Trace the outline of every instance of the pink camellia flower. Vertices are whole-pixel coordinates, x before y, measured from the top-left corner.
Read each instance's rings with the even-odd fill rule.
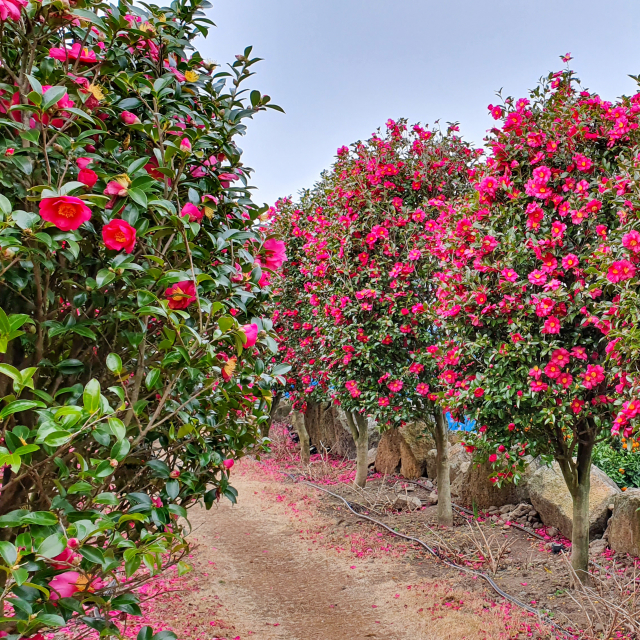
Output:
[[[183,217],[188,216],[190,222],[200,222],[204,216],[204,212],[197,207],[193,204],[188,202],[183,207],[181,211],[181,216]]]
[[[43,199],[39,202],[39,212],[41,217],[45,220],[52,223],[60,230],[65,231],[76,230],[85,222],[91,218],[91,211],[87,205],[79,198],[71,196],[60,196]]]
[[[128,194],[128,190],[126,186],[117,180],[111,180],[107,185],[103,193],[106,195],[124,197]]]
[[[79,548],[80,544],[79,540],[77,538],[73,537],[67,540],[67,544],[70,549],[75,549]]]
[[[79,170],[85,169],[89,167],[90,163],[91,165],[93,161],[91,158],[85,157],[79,157],[81,158],[77,158],[76,163],[78,167]]]
[[[585,347],[580,346],[576,346],[571,349],[571,355],[576,358],[580,360],[586,361],[588,356],[587,356]]]
[[[403,387],[403,382],[400,380],[394,380],[387,383],[388,388],[393,392],[400,392]]]
[[[120,219],[113,219],[103,227],[102,234],[104,243],[107,248],[118,251],[123,250],[128,254],[132,253],[136,242],[136,229],[127,222]]]
[[[123,111],[120,116],[123,122],[128,125],[139,124],[141,122],[138,116],[131,112],[127,111]]]
[[[505,280],[509,281],[510,282],[514,282],[518,279],[518,275],[514,270],[509,268],[506,268],[502,270],[501,274]]]
[[[229,470],[233,467],[235,463],[233,459],[224,459],[222,465],[228,470]]]
[[[547,278],[547,274],[540,270],[536,269],[529,274],[528,277],[529,282],[536,285],[542,285],[546,282]]]
[[[483,388],[481,387],[479,387],[475,389],[473,393],[476,398],[479,398],[483,396],[485,392]]]
[[[90,188],[94,187],[98,180],[98,176],[95,171],[86,168],[80,170],[78,174],[78,181]]]
[[[640,252],[640,234],[637,230],[633,230],[623,236],[622,241],[623,246],[634,253]]]
[[[189,138],[185,137],[181,141],[179,146],[180,150],[186,153],[191,152],[192,148]]]
[[[568,350],[564,348],[554,350],[552,354],[551,362],[555,363],[560,367],[564,367],[570,363],[570,354]]]
[[[264,266],[273,271],[277,271],[287,259],[285,251],[285,242],[271,238],[266,241],[263,246],[263,249],[265,253],[264,262]]]
[[[564,371],[557,377],[556,382],[562,386],[563,388],[568,389],[571,385],[573,381],[571,374],[566,371]]]
[[[530,383],[530,387],[533,392],[539,392],[546,391],[548,388],[548,384],[545,383],[538,380],[531,380]]]
[[[231,182],[239,180],[241,177],[234,173],[222,173],[217,176],[223,189],[228,189]]]
[[[56,600],[61,597],[63,598],[70,597],[80,589],[77,583],[81,578],[80,572],[72,571],[67,571],[57,575],[50,581],[49,586],[51,590],[50,596],[50,600]]]
[[[427,396],[429,392],[429,385],[425,383],[419,383],[416,388],[416,392],[420,395],[423,396]]]
[[[585,400],[575,399],[571,402],[570,407],[574,414],[579,414],[582,410],[585,403]]]
[[[14,155],[15,151],[15,148],[11,147],[10,147],[5,150],[5,154],[4,155],[8,157]]]
[[[574,254],[570,253],[563,257],[562,264],[563,268],[568,269],[574,268],[579,265],[579,261],[578,257]]]
[[[379,397],[378,399],[378,403],[380,407],[386,407],[390,405],[390,399],[387,397]]]
[[[560,334],[560,323],[559,319],[553,316],[551,316],[546,319],[543,329],[542,328],[541,333],[548,334]]]
[[[59,554],[52,559],[51,566],[55,569],[64,569],[69,567],[69,566],[78,555],[68,546]]]
[[[93,64],[97,63],[96,53],[82,46],[81,43],[76,43],[72,45],[71,49],[63,48],[51,48],[49,51],[49,55],[53,58],[62,61],[72,60],[73,61],[78,60],[82,63],[87,64]]]
[[[592,389],[605,379],[604,368],[600,365],[588,365],[586,371],[583,375],[583,386],[588,389]]]
[[[4,21],[8,19],[14,21],[20,20],[21,9],[27,6],[28,2],[27,0],[0,0],[0,20]]]
[[[607,274],[607,278],[610,282],[615,283],[627,280],[633,277],[636,272],[636,268],[629,260],[624,259],[614,262],[609,268]]]
[[[196,300],[196,290],[193,281],[192,280],[179,282],[166,289],[165,296],[169,301],[169,309],[185,309]]]
[[[490,463],[493,463],[497,461],[497,453],[496,455],[495,453],[490,455],[488,460],[489,460]]]
[[[258,331],[258,326],[253,323],[241,326],[241,330],[246,336],[245,348],[253,347],[256,344]]]

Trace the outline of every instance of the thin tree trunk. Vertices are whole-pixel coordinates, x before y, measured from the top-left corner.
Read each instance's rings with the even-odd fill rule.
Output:
[[[347,421],[356,447],[356,474],[354,482],[357,487],[365,488],[368,471],[368,445],[369,439],[367,421],[365,417],[355,412],[353,414],[346,412]]]
[[[585,442],[580,441],[578,445],[577,462],[577,485],[573,494],[572,554],[571,559],[572,567],[582,582],[586,582],[588,578],[589,550],[589,512],[590,478],[593,444],[591,438]]]
[[[292,411],[292,425],[299,436],[301,463],[306,466],[310,463],[310,441],[308,432],[305,423],[305,417],[304,413],[297,411]]]
[[[260,427],[261,436],[265,438],[269,437],[269,434],[275,413],[277,410],[281,400],[282,396],[282,392],[278,391],[273,399],[270,411],[269,419],[261,424]]]
[[[449,452],[448,427],[447,422],[441,410],[436,407],[435,414],[435,437],[437,453],[438,506],[438,521],[440,525],[449,527],[453,525],[453,517],[451,501],[450,473]]]

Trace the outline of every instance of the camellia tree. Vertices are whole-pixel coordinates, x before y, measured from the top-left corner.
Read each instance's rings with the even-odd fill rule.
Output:
[[[584,578],[588,565],[590,472],[593,446],[608,435],[613,405],[626,384],[623,374],[617,378],[606,362],[610,319],[602,300],[612,302],[612,292],[602,289],[598,253],[605,251],[607,234],[633,206],[628,200],[629,182],[619,172],[616,159],[630,152],[637,127],[640,95],[612,104],[580,88],[571,71],[552,74],[528,98],[489,107],[502,126],[491,130],[487,143],[492,153],[476,179],[476,194],[451,205],[448,230],[442,237],[442,254],[448,254],[448,265],[440,274],[440,312],[463,355],[448,375],[449,388],[443,395],[454,410],[477,418],[483,447],[489,450],[497,481],[518,476],[525,453],[546,455],[557,461],[573,500],[572,567]],[[612,265],[621,281],[629,277],[633,268],[629,262],[619,261]]]
[[[292,364],[302,397],[329,398],[343,406],[357,449],[356,485],[363,486],[366,480],[368,439],[367,415],[384,427],[397,426],[407,422],[423,421],[433,429],[439,453],[438,487],[441,524],[452,523],[447,452],[447,426],[441,410],[435,407],[432,388],[439,385],[437,361],[432,354],[439,351],[440,334],[431,312],[436,303],[433,275],[440,265],[434,253],[440,214],[447,209],[446,200],[461,196],[469,187],[469,176],[478,153],[461,140],[452,125],[445,135],[416,125],[408,133],[405,121],[388,121],[385,135],[375,135],[368,141],[339,149],[335,165],[299,203],[278,202],[277,231],[287,237],[291,260],[283,284],[285,298],[279,301],[280,312],[287,321],[283,344],[284,360]]]
[[[188,571],[182,559],[188,550],[178,518],[187,516],[187,507],[202,501],[208,508],[223,495],[235,501],[236,492],[228,480],[233,461],[258,444],[260,424],[267,419],[274,378],[264,368],[277,349],[270,320],[264,316],[271,277],[284,261],[283,243],[267,234],[247,188],[248,174],[234,139],[245,131],[244,119],[272,105],[255,90],[245,100],[239,88],[256,62],[248,48],[226,71],[217,72],[193,50],[192,39],[208,33],[207,2],[176,0],[169,8],[150,5],[46,2],[15,0],[0,4],[0,178],[3,193],[0,197],[0,418],[2,426],[0,512],[1,637],[42,639],[42,630],[65,626],[65,637],[87,637],[93,628],[102,637],[122,637],[128,614],[141,615],[134,588],[171,564]],[[154,633],[145,626],[137,637],[148,640]],[[169,631],[153,637],[175,637]]]

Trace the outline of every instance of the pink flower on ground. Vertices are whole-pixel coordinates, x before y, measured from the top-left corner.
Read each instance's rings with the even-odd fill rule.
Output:
[[[165,296],[169,301],[169,309],[187,309],[196,299],[196,289],[192,280],[186,281],[178,282],[165,290]]]
[[[71,196],[60,196],[58,197],[46,198],[40,201],[39,208],[40,216],[45,220],[52,223],[60,230],[65,231],[76,230],[85,222],[91,218],[91,210],[84,203],[81,199]]]
[[[113,250],[123,250],[128,254],[132,253],[136,242],[136,229],[127,222],[120,219],[113,219],[103,227],[102,232],[103,240],[106,247]]]
[[[190,203],[186,203],[183,207],[181,211],[181,216],[183,217],[188,216],[190,222],[200,222],[204,216],[204,212],[197,208],[194,204]]]
[[[241,326],[241,330],[246,336],[245,348],[253,347],[256,344],[258,332],[258,326],[252,323]]]

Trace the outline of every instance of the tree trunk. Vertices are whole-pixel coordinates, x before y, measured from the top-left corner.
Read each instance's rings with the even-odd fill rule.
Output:
[[[356,474],[354,482],[357,487],[365,488],[368,471],[368,444],[369,440],[367,422],[366,418],[358,413],[354,412],[353,414],[346,412],[347,421],[351,431],[356,447],[356,459],[357,465],[356,470]]]
[[[278,391],[272,401],[270,412],[269,419],[260,425],[261,436],[265,438],[269,437],[269,434],[275,413],[277,410],[281,400],[282,396],[282,392]]]
[[[572,494],[573,503],[572,552],[571,559],[572,567],[581,581],[586,582],[588,578],[589,550],[589,512],[590,478],[593,443],[589,438],[588,442],[579,442],[577,457],[577,483]]]
[[[437,453],[438,508],[438,521],[441,526],[449,527],[453,525],[453,517],[451,501],[450,471],[449,454],[448,426],[443,412],[436,407],[435,416],[435,437]]]
[[[292,411],[292,425],[299,436],[301,463],[306,466],[310,463],[310,444],[309,435],[305,423],[305,416],[302,412],[296,411]]]

